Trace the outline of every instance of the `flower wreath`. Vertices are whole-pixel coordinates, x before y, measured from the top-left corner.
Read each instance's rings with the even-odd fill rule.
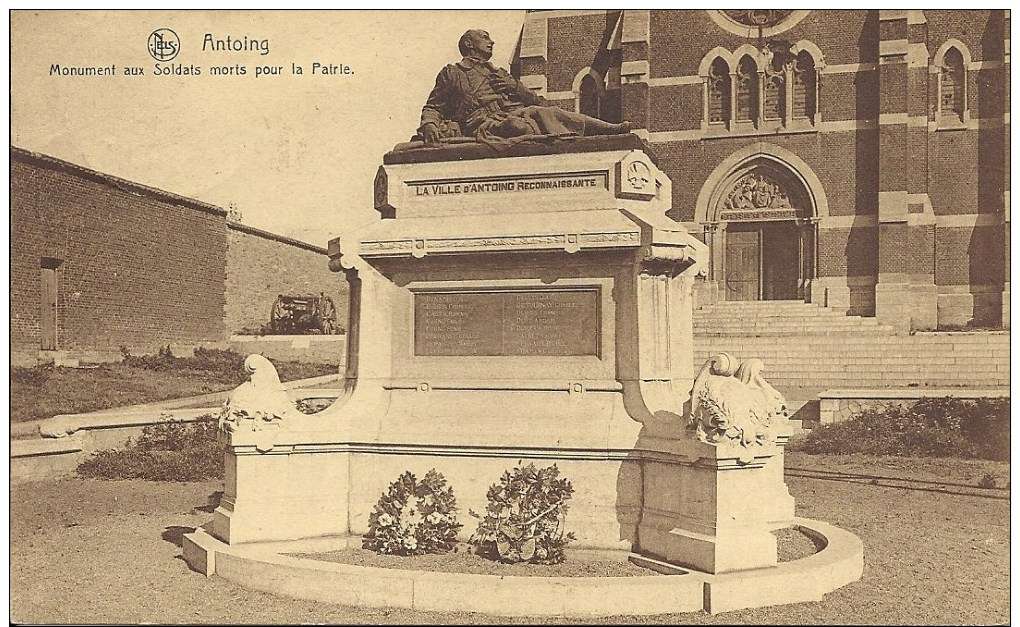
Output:
[[[420,555],[430,553],[444,553],[450,551],[456,543],[456,536],[462,525],[456,521],[456,502],[453,492],[442,475],[432,468],[419,483],[411,472],[407,471],[400,475],[380,498],[369,518],[369,531],[364,540],[363,547],[384,554],[401,555]]]

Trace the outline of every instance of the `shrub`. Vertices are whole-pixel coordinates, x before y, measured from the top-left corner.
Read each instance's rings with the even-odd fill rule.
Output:
[[[170,420],[145,427],[137,441],[128,443],[127,448],[98,451],[78,466],[77,473],[81,476],[104,479],[141,479],[155,481],[197,481],[224,477],[224,445],[217,441],[217,420],[209,415],[191,424]]]
[[[169,345],[161,347],[156,355],[146,355],[136,356],[132,354],[125,347],[121,347],[122,361],[129,366],[154,371],[167,371],[177,369],[179,359],[173,354]]]
[[[34,388],[42,387],[50,378],[53,371],[53,365],[45,365],[47,366],[27,367],[11,367],[10,379],[12,384],[22,384]]]
[[[1009,460],[1009,398],[974,400],[946,397],[942,398],[923,398],[909,406],[895,405],[865,409],[854,414],[846,421],[822,426],[811,431],[799,447],[809,453],[828,453],[837,454],[860,453],[881,455],[944,456]]]
[[[296,409],[302,413],[308,415],[318,413],[330,407],[337,399],[333,397],[331,398],[302,398],[295,401]]]
[[[255,336],[261,336],[272,335],[273,332],[270,324],[267,323],[257,327],[244,326],[235,332],[236,335]]]
[[[573,533],[564,533],[564,522],[568,500],[572,497],[573,488],[569,480],[560,477],[557,465],[537,469],[533,463],[504,472],[498,484],[493,484],[488,491],[485,517],[470,513],[481,520],[471,540],[478,553],[509,562],[525,562],[549,564],[563,562],[565,545],[575,539]]]
[[[238,385],[249,379],[244,367],[246,356],[231,350],[197,347],[191,357],[177,357],[172,352],[170,346],[165,346],[155,355],[133,356],[128,349],[121,347],[122,361],[126,366],[152,371],[179,373],[192,378],[196,377],[217,383],[229,385]],[[335,364],[307,363],[281,360],[274,363],[281,381],[288,381],[330,374],[338,374],[340,368]]]
[[[221,373],[226,372],[237,373],[246,378],[244,367],[245,356],[231,350],[214,349],[199,347],[194,350],[194,356],[187,362],[190,368],[211,373]]]
[[[421,555],[431,553],[444,553],[450,551],[456,543],[456,535],[462,525],[456,521],[456,501],[452,490],[441,473],[431,468],[420,483],[409,470],[400,475],[380,498],[369,518],[369,531],[365,538],[363,547],[380,553],[394,555]]]

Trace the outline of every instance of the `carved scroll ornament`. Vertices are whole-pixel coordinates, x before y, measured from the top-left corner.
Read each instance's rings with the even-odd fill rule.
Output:
[[[784,397],[762,378],[763,362],[759,359],[747,359],[736,368],[736,361],[728,353],[719,353],[711,357],[702,368],[695,381],[691,396],[691,413],[688,428],[694,430],[699,440],[712,444],[734,444],[741,448],[739,460],[746,463],[753,459],[753,448],[773,442],[778,421],[788,419],[788,414]]]

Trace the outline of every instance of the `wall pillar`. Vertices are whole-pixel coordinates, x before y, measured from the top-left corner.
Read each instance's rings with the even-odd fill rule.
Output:
[[[879,206],[878,281],[875,287],[875,309],[878,320],[900,331],[935,328],[937,320],[937,290],[934,283],[934,216],[927,192],[928,50],[926,46],[927,32],[923,12],[915,10],[879,10],[879,99]]]
[[[1003,228],[1004,270],[1001,308],[1002,316],[1001,321],[1003,328],[1010,329],[1010,178],[1008,174],[1010,170],[1010,125],[1008,115],[1004,115],[1003,126],[1003,145],[1006,149],[1003,155],[1003,171],[1007,173],[1003,178],[1004,191],[1003,196]],[[1011,10],[1003,10],[1003,31],[1004,35],[1002,80],[1004,85],[1009,86],[1011,69],[1010,54]],[[1008,88],[1003,90],[1004,104],[1003,110],[1008,112],[1010,105]]]
[[[1005,330],[1010,328],[1010,221],[1009,198],[1009,193],[1007,190],[1004,200],[1003,230],[1004,248],[1004,279],[1001,304],[1002,326]]]
[[[620,44],[622,52],[622,60],[620,73],[621,91],[621,118],[630,122],[637,131],[647,133],[648,121],[648,81],[650,73],[649,60],[650,10],[626,10],[623,12]]]

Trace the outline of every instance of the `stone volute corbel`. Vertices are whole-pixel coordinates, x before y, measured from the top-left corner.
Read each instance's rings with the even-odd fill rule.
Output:
[[[689,234],[683,226],[664,216],[624,209],[623,213],[641,227],[641,245],[637,251],[634,267],[634,288],[636,292],[637,380],[637,398],[626,399],[633,416],[635,411],[657,422],[676,424],[682,419],[693,382],[693,364],[689,353],[692,340],[691,291],[694,276],[707,257],[707,247]]]

